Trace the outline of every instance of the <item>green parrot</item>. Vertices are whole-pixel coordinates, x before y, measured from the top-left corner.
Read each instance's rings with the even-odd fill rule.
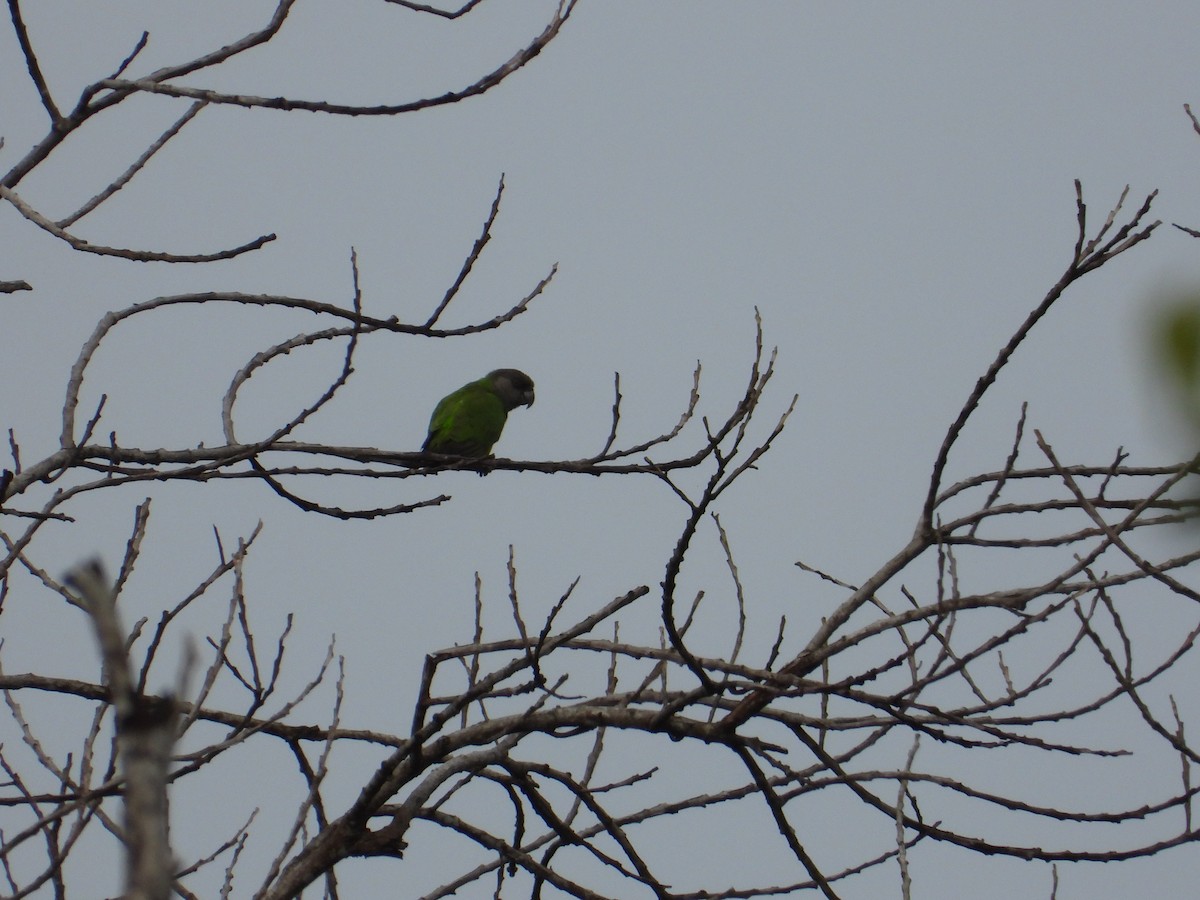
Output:
[[[424,452],[473,458],[483,458],[489,456],[504,427],[508,412],[520,406],[531,406],[534,401],[534,384],[529,376],[517,369],[505,368],[492,371],[487,376],[467,384],[443,398],[436,406],[430,419],[428,435],[422,448]]]

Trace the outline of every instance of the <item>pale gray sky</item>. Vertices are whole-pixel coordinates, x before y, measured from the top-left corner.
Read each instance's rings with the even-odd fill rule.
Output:
[[[314,440],[416,450],[436,399],[495,366],[520,366],[537,381],[537,405],[513,414],[497,453],[519,459],[574,459],[598,452],[607,434],[614,371],[620,370],[627,438],[664,431],[684,408],[696,359],[703,362],[703,410],[718,418],[738,396],[752,356],[755,306],[780,359],[762,425],[798,391],[800,403],[775,451],[720,507],[749,593],[751,656],[765,654],[785,613],[798,643],[838,596],[794,568],[797,558],[856,582],[908,541],[940,439],[979,373],[1071,260],[1077,177],[1097,224],[1128,183],[1131,208],[1157,187],[1156,218],[1200,227],[1200,143],[1181,107],[1200,100],[1196,3],[844,4],[583,0],[557,40],[528,67],[483,98],[413,116],[374,120],[208,108],[120,194],[75,229],[92,242],[185,252],[209,251],[274,231],[280,238],[260,253],[212,266],[144,265],[72,255],[6,207],[0,211],[0,278],[26,278],[37,290],[0,298],[0,425],[14,428],[26,463],[54,449],[67,367],[103,312],[163,294],[203,290],[265,292],[348,302],[351,246],[357,250],[367,311],[422,322],[457,272],[504,173],[507,189],[492,243],[445,323],[464,324],[506,309],[558,263],[557,278],[528,315],[489,335],[443,342],[371,337],[342,400],[301,431]],[[663,487],[644,479],[450,474],[364,502],[399,502],[449,491],[449,506],[375,523],[337,523],[301,515],[261,488],[226,484],[159,491],[128,619],[152,616],[212,566],[212,524],[229,539],[265,523],[247,586],[264,635],[297,614],[290,680],[299,685],[316,669],[330,633],[349,662],[346,724],[392,731],[407,723],[424,653],[470,638],[474,571],[480,571],[501,632],[508,544],[514,544],[528,616],[546,612],[573,577],[595,605],[642,583],[657,584],[685,510]],[[1002,465],[1021,403],[1065,461],[1102,463],[1122,444],[1139,463],[1167,462],[1178,452],[1153,410],[1140,336],[1149,293],[1200,274],[1196,241],[1165,225],[1155,239],[1073,288],[1007,369],[951,463],[951,477]],[[402,101],[470,83],[539,31],[553,3],[493,0],[455,24],[422,18],[384,3],[300,3],[276,42],[196,86],[362,103]],[[146,448],[220,442],[219,398],[233,372],[253,353],[310,325],[245,310],[169,311],[123,330],[96,360],[84,397],[109,396],[102,432]],[[81,85],[113,69],[145,29],[152,35],[138,74],[227,42],[266,21],[272,2],[75,4],[27,3],[26,16],[50,84],[68,105]],[[66,215],[116,175],[183,109],[177,102],[145,96],[92,123],[19,187],[23,197],[51,216]],[[23,671],[52,658],[62,675],[96,676],[84,622],[73,611],[25,602],[13,590],[1,619],[6,670]],[[914,895],[923,898],[1049,896],[1049,869],[929,847],[914,855]],[[1184,896],[1194,883],[1195,850],[1125,865],[1060,867],[1059,897]],[[341,349],[298,353],[247,387],[239,435],[249,441],[284,421],[337,370]],[[117,561],[139,496],[84,498],[80,524],[43,534],[39,560],[53,572],[95,552]],[[681,852],[680,878],[722,888],[728,866],[795,867],[762,809],[753,809],[724,835],[694,835],[696,848],[736,841],[732,855]],[[209,821],[176,832],[184,857],[210,850],[257,805],[267,805],[242,884],[254,883],[293,807],[270,809],[269,769]],[[0,171],[41,137],[46,126],[10,30],[0,29]],[[682,591],[709,590],[715,607],[697,640],[702,653],[727,649],[734,608],[711,527]],[[863,837],[853,811],[825,800],[804,835],[832,861],[853,858]],[[341,873],[343,896],[406,896],[392,863],[365,863]],[[439,883],[439,856],[461,851],[415,838],[404,871],[413,894]],[[731,764],[714,751],[669,747],[690,777]],[[890,868],[848,887],[846,897],[898,896]],[[174,797],[176,820],[194,822],[204,798],[185,785]],[[656,644],[653,602],[622,626]],[[1016,754],[987,761],[1012,778],[1035,778]],[[1083,806],[1105,804],[1107,784],[1080,784]],[[294,791],[291,760],[279,756],[280,792]],[[320,487],[317,496],[364,496],[362,486]],[[0,742],[16,743],[11,722],[2,722]]]

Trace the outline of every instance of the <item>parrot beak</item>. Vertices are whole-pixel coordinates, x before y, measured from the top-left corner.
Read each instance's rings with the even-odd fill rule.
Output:
[[[531,407],[534,403],[535,399],[535,392],[531,389],[523,393],[525,401],[524,405],[527,407]]]

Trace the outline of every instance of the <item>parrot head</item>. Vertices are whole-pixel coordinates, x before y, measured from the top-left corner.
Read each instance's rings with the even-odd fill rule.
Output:
[[[510,411],[520,406],[532,406],[535,398],[534,383],[528,375],[517,369],[506,368],[494,370],[488,374],[487,379],[491,381],[497,395],[505,407],[506,411]]]

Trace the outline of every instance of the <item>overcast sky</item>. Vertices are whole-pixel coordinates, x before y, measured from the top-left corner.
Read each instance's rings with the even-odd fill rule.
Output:
[[[349,302],[351,247],[357,251],[366,311],[422,322],[456,275],[504,175],[506,190],[493,241],[444,323],[463,325],[508,309],[557,263],[559,273],[529,314],[491,334],[442,343],[380,336],[366,341],[344,396],[300,433],[308,439],[415,451],[438,397],[497,366],[519,366],[536,380],[537,405],[514,413],[496,453],[518,459],[576,459],[599,451],[608,432],[614,371],[620,371],[628,442],[668,429],[685,406],[696,361],[703,363],[702,411],[720,418],[739,395],[752,358],[755,307],[780,358],[761,427],[799,393],[798,407],[776,448],[720,509],[749,592],[752,653],[763,659],[782,613],[795,623],[797,647],[837,596],[795,569],[798,558],[856,583],[909,540],[937,447],[977,376],[1071,261],[1076,229],[1073,179],[1079,179],[1097,225],[1128,183],[1131,209],[1157,188],[1156,218],[1200,228],[1200,144],[1182,105],[1200,102],[1195,2],[818,3],[583,0],[559,37],[530,65],[484,97],[417,115],[377,120],[208,108],[116,198],[74,228],[91,242],[178,252],[207,252],[275,231],[279,239],[259,253],[211,266],[145,265],[73,255],[6,207],[0,211],[0,279],[26,278],[36,290],[0,297],[0,425],[13,428],[26,464],[55,449],[67,369],[102,313],[166,293],[229,289]],[[596,606],[638,584],[657,584],[686,510],[651,480],[502,473],[484,479],[454,473],[391,489],[317,486],[316,496],[399,502],[451,492],[448,506],[370,524],[317,521],[250,484],[193,486],[156,493],[151,530],[126,617],[152,616],[213,566],[212,525],[229,538],[266,523],[248,572],[253,609],[265,635],[296,613],[294,685],[311,676],[331,634],[349,661],[346,724],[396,731],[408,720],[424,653],[470,639],[475,571],[503,631],[507,548],[513,544],[529,618],[544,614],[575,576]],[[1135,463],[1167,463],[1180,453],[1146,372],[1143,328],[1154,293],[1200,278],[1200,244],[1168,225],[1153,240],[1072,288],[1006,370],[951,464],[951,477],[1001,467],[1022,402],[1064,462],[1106,463],[1122,445]],[[381,3],[299,3],[276,41],[219,72],[183,82],[245,93],[368,103],[398,102],[465,86],[540,32],[553,3],[493,0],[454,24]],[[311,324],[247,310],[169,311],[118,332],[89,375],[84,408],[109,395],[101,431],[146,448],[220,443],[220,398],[233,372],[255,352]],[[114,69],[145,29],[152,35],[134,73],[197,55],[262,26],[272,2],[72,4],[27,2],[25,14],[50,85],[70,107],[81,86]],[[183,109],[179,102],[146,96],[92,122],[19,187],[22,196],[52,218],[68,214],[125,168]],[[5,668],[96,678],[79,615],[12,594],[3,613]],[[934,852],[915,862],[915,897],[1049,896],[1049,869]],[[299,352],[248,386],[238,436],[251,441],[285,421],[338,371],[340,349]],[[1060,869],[1060,897],[1184,896],[1197,866],[1194,850],[1151,862]],[[94,552],[117,564],[139,496],[83,499],[79,526],[44,533],[38,559],[53,573]],[[0,30],[0,172],[45,134],[45,122],[10,30]],[[711,528],[682,591],[730,589]],[[382,896],[397,869],[377,863],[343,879],[344,896]],[[224,812],[181,856],[210,850],[260,799]],[[655,605],[628,617],[630,639],[657,643]],[[732,605],[698,639],[707,653],[727,648]],[[845,896],[898,894],[894,871]],[[856,837],[832,820],[819,828],[835,852]],[[204,798],[181,789],[174,802],[177,818]],[[778,841],[764,815],[761,842]],[[0,742],[19,740],[6,720]]]

